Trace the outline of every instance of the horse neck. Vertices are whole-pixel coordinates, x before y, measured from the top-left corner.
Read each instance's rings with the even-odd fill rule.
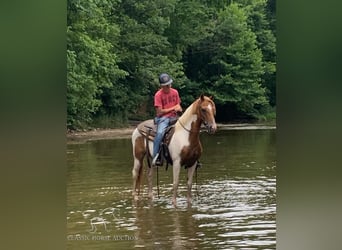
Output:
[[[183,125],[186,129],[187,130],[191,130],[191,132],[198,133],[199,133],[200,128],[201,124],[201,120],[197,112],[197,101],[190,105],[179,119],[182,127]],[[194,127],[192,127],[192,123],[194,123]]]

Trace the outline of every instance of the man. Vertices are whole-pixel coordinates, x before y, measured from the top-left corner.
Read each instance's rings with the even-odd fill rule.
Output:
[[[164,73],[159,76],[160,89],[155,93],[154,98],[154,104],[156,111],[156,116],[155,121],[157,125],[157,132],[154,140],[153,153],[153,157],[152,166],[161,165],[157,160],[159,156],[159,150],[161,142],[165,132],[166,127],[168,126],[171,119],[177,116],[177,112],[181,112],[182,108],[180,105],[181,101],[177,90],[171,87],[171,84],[173,81],[169,75]]]

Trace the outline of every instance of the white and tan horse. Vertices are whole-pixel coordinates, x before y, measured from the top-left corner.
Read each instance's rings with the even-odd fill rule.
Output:
[[[179,181],[179,174],[182,166],[186,167],[188,172],[187,185],[188,190],[187,197],[188,205],[191,205],[191,192],[193,176],[199,158],[200,158],[202,151],[202,146],[199,137],[201,126],[203,123],[209,133],[213,133],[216,131],[217,127],[215,120],[216,109],[215,104],[211,98],[202,95],[190,105],[178,120],[175,125],[175,129],[168,146],[169,151],[173,164],[173,197],[172,201],[174,206],[177,206],[176,200]],[[132,193],[135,200],[137,200],[140,192],[140,187],[144,158],[148,152],[153,152],[153,141],[146,139],[146,135],[143,135],[137,127],[133,132],[132,137],[134,164],[132,172],[133,180],[133,191]],[[154,168],[150,167],[148,170],[148,194],[151,199],[153,198],[152,181]],[[148,142],[149,149],[146,148],[147,140]]]

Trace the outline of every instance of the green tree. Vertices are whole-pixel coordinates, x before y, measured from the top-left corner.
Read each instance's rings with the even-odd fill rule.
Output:
[[[203,91],[197,77],[198,72],[196,66],[198,63],[191,60],[193,51],[196,50],[200,41],[206,40],[212,37],[217,15],[216,3],[214,7],[209,7],[210,4],[205,1],[182,0],[178,0],[175,6],[175,9],[170,18],[170,25],[165,33],[172,46],[172,50],[170,53],[176,60],[181,61],[183,66],[184,76],[180,78],[177,78],[177,86],[181,96],[183,106],[187,106],[191,104],[195,98],[197,98]],[[224,2],[220,2],[220,6]]]
[[[130,118],[136,118],[137,112],[146,116],[154,115],[153,96],[158,87],[158,75],[163,72],[169,73],[174,80],[174,86],[179,90],[184,108],[202,93],[212,94],[217,101],[219,114],[233,113],[236,117],[257,117],[270,104],[275,105],[275,0],[239,0],[233,1],[217,0],[213,1],[205,0],[139,0],[92,0],[86,1],[68,0],[67,31],[67,83],[68,127],[77,128],[83,124],[87,125],[102,117],[109,117],[124,121]]]
[[[239,112],[251,117],[256,117],[268,103],[265,93],[265,89],[261,85],[261,78],[264,73],[264,69],[262,61],[262,52],[257,46],[256,36],[247,25],[247,16],[243,9],[233,3],[223,10],[219,12],[215,33],[211,41],[211,47],[207,47],[209,55],[205,55],[204,62],[208,60],[207,66],[203,75],[203,87],[216,98],[219,105],[232,107]]]
[[[170,26],[166,30],[165,34],[167,37],[173,48],[172,52],[178,60],[182,60],[183,53],[188,47],[193,45],[199,40],[204,38],[208,33],[210,17],[209,12],[206,6],[197,1],[187,0],[178,0],[175,6],[175,10],[170,17]]]
[[[274,106],[276,102],[276,45],[275,30],[270,29],[274,26],[274,16],[268,7],[272,4],[267,2],[273,2],[273,0],[265,1],[267,0],[239,0],[243,3],[244,9],[247,15],[247,22],[252,31],[256,34],[257,46],[261,49],[263,56],[263,64],[265,72],[262,79],[261,85],[265,87],[268,98],[271,105]]]
[[[124,76],[126,72],[118,68],[118,59],[114,50],[115,40],[118,36],[119,30],[117,26],[108,23],[106,17],[107,12],[112,6],[111,1],[103,1],[99,2],[94,0],[83,2],[72,0],[68,0],[67,47],[67,125],[72,128],[79,127],[83,124],[90,123],[94,115],[102,104],[101,97],[104,88],[111,88],[116,81]]]
[[[116,11],[116,15],[113,18],[113,22],[117,23],[121,29],[118,54],[120,58],[120,67],[128,73],[124,80],[124,84],[127,89],[128,101],[124,104],[133,111],[146,102],[151,103],[154,93],[158,87],[158,75],[163,72],[168,72],[172,77],[176,78],[183,75],[182,63],[178,61],[169,53],[171,49],[171,45],[164,33],[170,24],[170,16],[174,9],[175,1],[152,0],[146,0],[138,1],[128,0],[122,2]],[[153,112],[153,106],[149,105],[150,111]]]

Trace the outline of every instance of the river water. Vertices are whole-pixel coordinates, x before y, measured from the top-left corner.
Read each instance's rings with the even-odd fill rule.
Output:
[[[85,143],[67,144],[67,245],[68,249],[219,249],[276,249],[276,152],[275,148],[276,138],[275,129],[255,129],[220,129],[215,135],[201,134],[201,139],[204,150],[201,159],[202,166],[197,172],[197,181],[193,187],[193,203],[191,208],[187,208],[186,197],[186,170],[181,170],[178,203],[178,208],[174,209],[171,202],[172,190],[172,167],[159,169],[159,187],[160,197],[157,196],[156,170],[154,177],[155,200],[151,202],[147,196],[147,182],[145,177],[141,200],[133,202],[131,194],[132,182],[131,172],[133,163],[131,142],[130,138],[90,141]]]

